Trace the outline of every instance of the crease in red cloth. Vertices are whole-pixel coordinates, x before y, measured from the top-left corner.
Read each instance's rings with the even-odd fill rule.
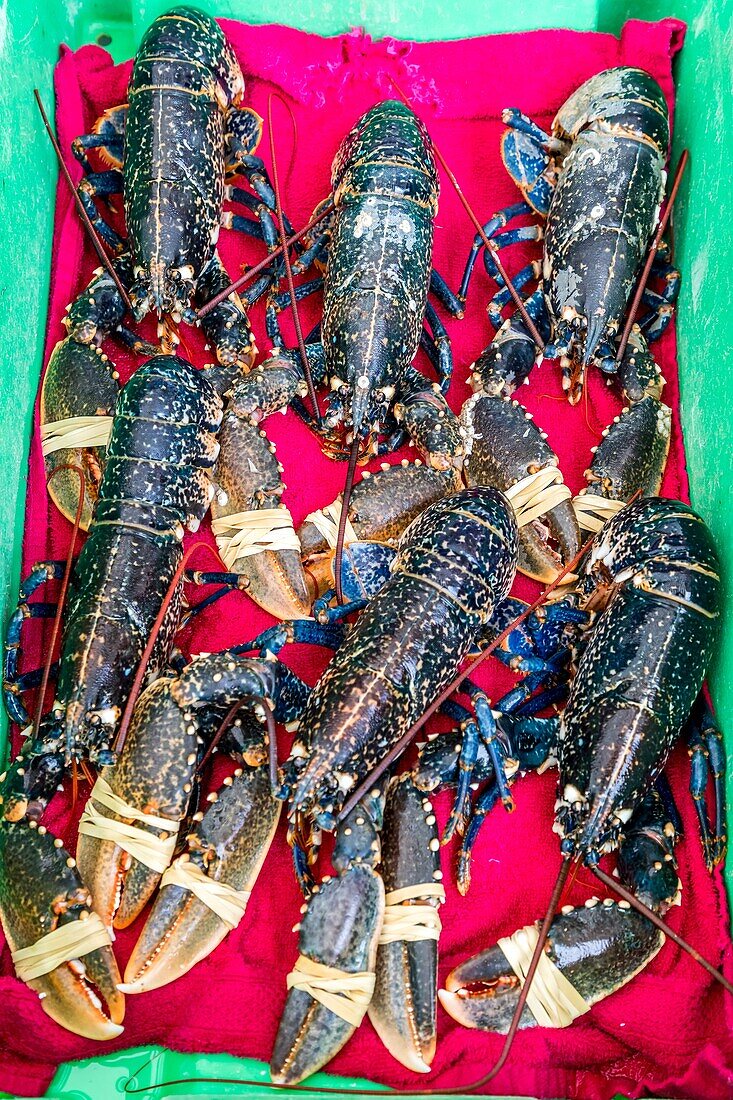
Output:
[[[297,124],[297,156],[283,201],[294,225],[303,225],[329,189],[330,161],[344,135],[364,110],[391,93],[392,78],[411,96],[479,216],[486,217],[519,197],[500,160],[501,109],[515,105],[547,125],[562,102],[585,78],[610,65],[629,64],[646,68],[658,79],[672,107],[672,58],[681,45],[685,27],[673,19],[654,24],[633,20],[617,38],[607,34],[545,31],[433,44],[374,41],[361,31],[326,39],[281,27],[224,23],[246,73],[248,101],[264,116],[270,91],[286,96]],[[18,1094],[40,1094],[58,1062],[152,1042],[200,1052],[226,1052],[268,1059],[285,997],[285,976],[298,952],[292,929],[301,903],[281,827],[253,893],[245,919],[216,952],[185,977],[158,991],[128,999],[124,1035],[106,1046],[73,1036],[45,1017],[35,994],[13,977],[8,948],[1,954],[0,1032],[4,1037],[0,1086]],[[508,1065],[490,1087],[501,1093],[603,1100],[615,1094],[718,1097],[733,1092],[732,1006],[719,987],[675,945],[668,944],[639,977],[563,1032],[535,1029],[519,1035]],[[529,776],[516,784],[516,812],[491,814],[476,846],[471,891],[463,900],[452,885],[453,845],[442,851],[448,897],[443,912],[440,979],[461,960],[544,913],[559,863],[558,841],[551,829],[556,780],[548,774]],[[482,1075],[497,1058],[502,1038],[461,1029],[440,1010],[438,1051],[429,1078],[418,1081],[387,1054],[367,1020],[330,1066],[333,1073],[371,1077],[394,1087],[463,1085]],[[678,848],[684,903],[669,915],[671,923],[733,977],[723,876],[706,873],[687,784],[687,753],[679,747],[668,769],[687,833]],[[545,362],[518,395],[548,434],[572,491],[582,488],[591,447],[622,404],[595,371],[588,380],[588,401],[573,409],[562,398],[558,364]],[[63,150],[107,108],[124,101],[131,63],[115,67],[104,50],[91,45],[74,53],[64,47],[56,72],[57,128]],[[297,524],[309,511],[332,500],[343,486],[344,466],[325,460],[315,439],[291,412],[265,424],[285,468],[286,500]],[[62,311],[87,282],[97,263],[62,183],[58,190],[46,359],[61,334]],[[65,553],[71,528],[48,503],[38,433],[31,448],[23,564]],[[182,640],[187,651],[216,650],[254,636],[271,621],[243,594],[237,592],[204,613]],[[448,322],[457,365],[449,399],[457,411],[468,395],[468,367],[492,337],[484,309],[493,287],[479,264],[463,322]],[[473,234],[451,186],[443,181],[434,259],[451,286],[457,287]],[[665,398],[674,410],[672,445],[663,491],[668,496],[688,498],[673,327],[653,349],[667,379]],[[45,823],[73,849],[80,804],[72,814],[68,789],[52,802]],[[261,258],[256,244],[224,230],[219,248],[230,273]],[[285,659],[312,683],[324,664],[324,654],[293,647]],[[292,129],[283,107],[274,105],[279,162],[286,165],[292,149]],[[24,668],[39,665],[43,654],[42,622],[35,619],[25,639]],[[492,662],[481,678],[494,699],[513,682],[503,668]],[[582,870],[566,900],[578,904],[597,890]],[[208,360],[199,333],[184,330],[185,347],[198,365]],[[117,936],[116,949],[123,968],[142,923]],[[513,273],[533,256],[532,246],[516,246],[503,259]],[[128,354],[109,343],[108,348],[125,381],[133,365]],[[318,318],[319,298],[302,305],[305,331]],[[255,330],[265,350],[261,309],[253,311]],[[435,806],[443,824],[451,799],[441,795]],[[537,589],[521,579],[515,590],[525,598]],[[152,337],[155,325],[149,318],[142,330]],[[196,538],[212,540],[206,523]],[[218,780],[227,765],[217,762]]]

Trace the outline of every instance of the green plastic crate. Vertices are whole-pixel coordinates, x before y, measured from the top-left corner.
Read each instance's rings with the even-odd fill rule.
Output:
[[[324,34],[337,34],[362,25],[374,36],[431,40],[559,26],[616,33],[627,18],[678,17],[689,26],[676,71],[678,93],[673,162],[687,146],[692,158],[675,210],[675,246],[684,278],[679,304],[678,340],[683,422],[693,503],[710,525],[722,554],[727,620],[711,678],[718,716],[727,738],[729,832],[733,833],[733,674],[733,574],[724,551],[733,545],[731,415],[733,404],[733,284],[729,273],[733,249],[733,220],[727,216],[733,146],[733,98],[730,93],[733,64],[733,0],[503,0],[465,0],[460,6],[449,0],[274,0],[267,7],[249,0],[195,1],[218,16],[256,23],[277,22]],[[143,30],[172,0],[26,0],[1,0],[0,7],[0,173],[3,217],[0,223],[2,309],[0,317],[0,464],[6,491],[0,496],[0,617],[4,624],[15,600],[20,567],[27,461],[33,404],[41,371],[49,281],[56,164],[33,103],[32,89],[38,86],[50,108],[53,99],[52,72],[61,42],[77,47],[93,41],[107,47],[117,62],[133,55]],[[140,1088],[183,1078],[213,1078],[212,1083],[190,1082],[143,1094],[150,1097],[195,1095],[305,1096],[265,1087],[270,1075],[261,1063],[227,1056],[180,1054],[152,1046],[60,1066],[46,1096],[96,1100],[122,1094],[125,1085]],[[311,1081],[349,1091],[367,1083],[320,1075]],[[264,1080],[262,1089],[220,1083],[224,1078]],[[733,860],[725,870],[729,894],[733,893]],[[5,712],[0,713],[0,748],[5,737]]]

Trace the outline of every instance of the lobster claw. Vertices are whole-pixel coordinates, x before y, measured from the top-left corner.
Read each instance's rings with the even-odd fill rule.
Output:
[[[13,952],[29,947],[48,933],[71,922],[88,920],[91,913],[91,898],[70,856],[46,830],[24,821],[13,824],[5,821],[0,827],[0,916],[8,943]],[[107,943],[59,965],[49,972],[27,980],[28,986],[37,992],[45,1013],[66,1029],[86,1038],[104,1040],[114,1039],[123,1032],[124,997],[117,987],[120,977],[111,946]]]
[[[552,921],[546,950],[550,960],[590,1007],[623,986],[651,961],[661,948],[664,938],[651,922],[634,910],[607,899],[602,903],[592,897],[584,906],[563,911]],[[439,991],[440,1002],[448,1014],[462,1026],[505,1034],[508,1030],[517,1004],[522,984],[499,945],[495,945],[457,966],[446,978],[446,988]],[[536,1020],[526,1005],[520,1020],[520,1028],[536,1026]]]
[[[216,795],[205,815],[196,815],[197,826],[188,839],[187,851],[173,866],[188,862],[210,879],[245,894],[251,891],[268,852],[277,824],[282,803],[272,797],[268,769],[265,765],[252,769],[238,769],[231,781],[226,783]],[[233,926],[236,915],[227,921],[190,889],[165,878],[125,970],[122,992],[137,993],[160,987],[183,975],[215,949]]]
[[[197,759],[196,722],[191,714],[179,708],[171,693],[172,680],[162,677],[145,690],[136,704],[127,740],[114,768],[103,770],[100,778],[108,782],[113,794],[132,810],[170,821],[169,835],[174,836],[187,808]],[[138,916],[153,893],[167,864],[162,860],[160,870],[132,854],[112,838],[95,835],[99,830],[93,827],[88,831],[85,822],[90,810],[125,827],[131,824],[154,842],[156,837],[164,838],[166,831],[142,820],[136,820],[97,801],[94,788],[82,819],[77,848],[77,858],[81,875],[91,890],[95,908],[107,928],[125,928]]]
[[[381,879],[371,867],[363,863],[353,865],[343,874],[315,888],[301,921],[299,943],[300,955],[316,963],[348,973],[361,974],[374,971],[378,936],[384,912],[384,891]],[[314,1073],[334,1057],[354,1032],[356,1025],[336,1014],[303,988],[290,988],[277,1034],[270,1065],[273,1082],[280,1085],[293,1085]]]
[[[387,907],[385,912],[398,919],[412,913],[430,916],[428,934],[418,928],[401,932],[386,918],[377,953],[375,991],[368,1010],[371,1022],[388,1051],[404,1065],[415,1072],[428,1073],[435,1053],[437,1036],[437,978],[439,921],[436,907],[434,920],[427,907],[435,907],[437,892],[442,896],[442,887],[437,885],[439,877],[439,847],[436,819],[426,795],[417,789],[408,773],[393,781],[387,793],[382,840],[381,873],[385,884]],[[417,887],[419,891],[402,902],[390,904],[390,893]]]
[[[531,474],[559,464],[557,458],[530,416],[519,402],[479,391],[464,404],[461,417],[467,436],[466,474],[469,485],[491,486],[505,492]],[[536,519],[520,527],[519,568],[528,575],[544,583],[552,582],[560,569],[576,555],[581,543],[579,527],[568,492],[567,497],[552,504]]]

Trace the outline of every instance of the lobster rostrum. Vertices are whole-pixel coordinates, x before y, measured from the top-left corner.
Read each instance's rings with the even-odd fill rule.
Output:
[[[514,108],[503,113],[509,128],[502,139],[502,157],[526,200],[498,213],[484,228],[498,248],[543,236],[537,225],[506,230],[507,221],[534,210],[546,219],[542,264],[530,263],[513,280],[519,290],[535,279],[538,285],[524,300],[525,309],[546,345],[539,349],[519,311],[503,321],[502,310],[510,296],[487,249],[485,268],[501,285],[489,306],[489,316],[498,333],[472,367],[471,384],[478,395],[465,406],[463,419],[470,441],[469,480],[493,466],[490,483],[504,490],[526,477],[524,452],[528,450],[532,472],[558,462],[551,451],[540,460],[531,452],[547,449],[536,426],[520,422],[525,411],[512,396],[541,356],[561,359],[564,387],[572,403],[579,401],[586,365],[595,362],[610,380],[619,378],[625,407],[604,433],[587,473],[588,489],[571,505],[567,490],[561,503],[547,508],[546,521],[565,561],[579,538],[572,508],[588,530],[599,530],[604,520],[636,491],[658,493],[669,447],[672,411],[660,401],[664,379],[647,346],[669,325],[679,288],[679,273],[669,262],[669,249],[661,245],[651,270],[662,282],[661,293],[645,287],[642,299],[648,308],[620,355],[616,355],[627,307],[659,217],[669,145],[669,123],[666,103],[658,84],[641,69],[618,68],[601,72],[581,86],[560,109],[549,135]],[[492,455],[492,440],[482,432],[481,419],[503,424],[502,436],[516,443],[522,464]],[[464,298],[483,240],[476,237],[458,298]],[[549,580],[548,561],[544,572],[534,574]]]

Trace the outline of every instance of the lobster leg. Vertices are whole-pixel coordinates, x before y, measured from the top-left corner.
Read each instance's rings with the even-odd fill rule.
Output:
[[[502,136],[500,150],[503,163],[530,207],[543,217],[547,217],[554,188],[554,178],[550,171],[551,159],[548,150],[562,144],[543,131],[526,115],[514,108],[503,110],[502,119],[509,127]]]
[[[620,878],[640,900],[654,910],[662,914],[674,904],[679,904],[681,887],[677,872],[674,851],[678,835],[664,802],[653,787],[647,794],[632,818],[619,845],[618,860],[618,871]]]
[[[0,823],[0,915],[9,947],[14,952],[34,944],[49,932],[72,923],[88,921],[91,914],[91,898],[68,852],[45,828],[37,828],[35,822],[5,822]],[[124,1015],[124,998],[117,988],[120,978],[111,945],[107,940],[39,976],[27,978],[27,985],[40,996],[42,1009],[60,1025],[82,1036],[97,1040],[108,1040],[121,1035]]]
[[[505,809],[511,811],[514,807],[514,801],[508,785],[506,748],[498,741],[496,722],[488,699],[483,691],[472,685],[467,689],[476,713],[479,735],[486,746],[494,769],[495,782]]]
[[[532,225],[514,228],[496,234],[491,242],[499,249],[505,248],[517,243],[531,241],[540,241],[543,237],[543,227],[537,223]],[[484,248],[484,266],[487,274],[498,283],[499,287],[505,287],[505,282],[494,260],[491,250]]]
[[[127,112],[127,106],[123,105],[106,110],[95,122],[92,132],[78,137],[72,143],[72,153],[82,166],[86,175],[92,171],[87,155],[87,150],[96,149],[103,160],[117,168],[122,168],[124,145],[124,135]]]
[[[120,172],[116,168],[103,172],[95,172],[84,176],[77,187],[77,192],[89,219],[99,235],[116,255],[120,253],[126,248],[126,240],[107,223],[100,213],[94,201],[96,197],[107,198],[111,195],[119,194],[122,188],[122,180]]]
[[[102,778],[125,807],[111,807],[95,789],[81,825],[77,855],[80,872],[91,889],[95,908],[107,927],[126,927],[136,918],[155,889],[173,853],[154,854],[152,859],[136,842],[132,850],[125,846],[125,822],[137,820],[123,811],[130,806],[142,823],[135,829],[151,835],[151,841],[174,837],[186,812],[198,762],[199,728],[205,733],[212,718],[218,726],[218,713],[254,695],[266,706],[277,696],[279,666],[268,661],[244,659],[228,651],[194,659],[176,678],[159,678],[142,694],[135,707],[130,732],[116,766],[104,773]],[[104,819],[111,819],[113,838]],[[144,815],[154,815],[154,822],[144,821]],[[122,822],[122,833],[114,823]]]
[[[353,1033],[371,995],[368,986],[363,992],[358,1014],[353,1017],[348,1009],[345,1018],[338,1014],[340,999],[321,998],[319,988],[300,984],[301,967],[326,966],[341,973],[347,982],[349,974],[361,974],[361,980],[375,972],[378,939],[384,915],[384,884],[374,868],[380,861],[379,831],[382,823],[383,787],[378,787],[357,804],[337,831],[332,862],[338,877],[325,877],[311,892],[298,927],[300,957],[292,976],[297,979],[290,988],[276,1038],[270,1064],[273,1083],[292,1085],[313,1073],[333,1057]]]
[[[504,492],[533,475],[558,466],[558,460],[528,413],[518,402],[479,390],[463,406],[461,419],[466,435],[466,477],[469,485],[489,485]],[[566,498],[548,504],[542,514],[521,526],[519,568],[530,576],[547,583],[553,580],[562,566],[574,557],[580,546],[580,534],[576,517],[569,498],[570,494],[566,492]],[[555,540],[557,550],[551,545],[550,536]]]
[[[375,990],[368,1009],[371,1022],[390,1054],[414,1072],[428,1072],[436,1050],[437,980],[439,922],[425,907],[437,908],[441,901],[433,891],[441,876],[436,820],[430,802],[416,787],[407,773],[392,781],[387,792],[382,833],[382,861],[380,867],[388,904],[391,892],[417,887],[415,895],[397,904],[390,904],[385,911],[398,918],[411,912],[408,907],[419,904],[423,910],[424,929],[408,930],[402,939],[395,926],[386,921],[377,951]]]
[[[487,308],[489,319],[494,328],[498,330],[503,324],[502,310],[512,301],[512,295],[508,287],[502,283],[489,302]],[[511,278],[515,290],[520,291],[533,279],[538,279],[541,271],[541,261],[533,261],[524,267]],[[522,324],[520,315],[515,314],[515,319]]]
[[[247,217],[227,211],[223,216],[223,220],[222,224],[227,228],[232,229],[259,240],[264,240],[265,236],[263,230],[262,223]]]
[[[463,317],[463,304],[459,297],[451,290],[445,280],[434,267],[431,272],[430,281],[430,291],[442,306],[452,315],[458,318]]]
[[[670,249],[666,241],[658,251],[651,268],[650,277],[662,281],[661,291],[657,292],[647,286],[642,296],[643,303],[650,307],[649,312],[640,320],[639,324],[649,343],[659,339],[670,323],[679,294],[681,282],[681,273],[669,260]]]
[[[714,721],[705,701],[701,698],[695,708],[687,727],[687,740],[690,759],[690,790],[696,810],[705,860],[710,870],[724,858],[727,842],[727,833],[725,819],[725,755],[720,731]],[[715,813],[715,826],[711,827],[706,804],[706,795],[712,773]]]
[[[48,603],[29,603],[30,599],[39,588],[48,580],[53,579],[60,580],[63,575],[66,563],[62,561],[50,561],[36,564],[30,574],[21,584],[17,606],[8,623],[5,636],[3,666],[3,701],[10,720],[23,727],[27,725],[29,720],[28,712],[21,702],[20,695],[24,688],[20,686],[18,669],[21,653],[21,640],[23,624],[29,618],[43,618],[52,617],[56,612],[55,605]]]
[[[70,418],[81,417],[109,416],[113,414],[119,391],[116,369],[102,349],[93,343],[80,343],[70,335],[56,345],[49,360],[42,383],[40,417],[42,426],[62,424]],[[101,433],[94,444],[81,442],[53,450],[45,455],[45,465],[49,494],[54,503],[66,518],[73,522],[78,508],[81,488],[78,472],[70,467],[78,467],[84,473],[84,498],[80,521],[82,529],[87,530],[90,526],[106,459],[105,423],[100,421]],[[54,445],[67,441],[61,436],[50,441]],[[87,419],[90,429],[95,427],[95,421]],[[58,473],[51,475],[59,467]]]
[[[432,339],[437,352],[437,361],[436,365],[441,391],[444,395],[449,388],[453,370],[453,358],[449,336],[445,327],[433,305],[428,301],[425,308],[425,320],[432,333]]]
[[[492,299],[487,308],[489,318],[497,333],[472,366],[469,382],[474,390],[482,390],[492,396],[510,397],[522,383],[528,383],[529,376],[537,361],[537,347],[520,314],[516,312],[504,321],[501,316],[501,307],[494,305]],[[550,332],[542,288],[538,287],[524,302],[526,310],[544,338]]]
[[[490,240],[512,220],[517,217],[530,212],[530,208],[526,202],[520,202],[505,208],[494,215],[483,227],[484,233]],[[485,245],[483,235],[477,234],[474,238],[471,250],[466,265],[457,296],[459,302],[465,303],[470,283],[478,257]]]
[[[664,937],[644,916],[609,899],[599,904],[596,898],[593,904],[564,911],[553,919],[548,939],[550,960],[569,980],[588,1005],[592,1005],[625,985],[656,956],[664,942]],[[467,960],[452,971],[446,980],[446,989],[438,990],[441,1004],[451,1017],[465,1027],[506,1034],[511,1022],[521,989],[521,983],[500,947],[495,945]],[[536,1020],[526,1006],[519,1024],[520,1028],[537,1026]]]
[[[254,768],[238,768],[210,801],[209,810],[194,815],[195,827],[188,837],[184,853],[174,865],[186,864],[212,881],[232,890],[249,894],[253,889],[275,833],[281,806],[272,796],[266,763]],[[139,993],[165,985],[186,973],[214,950],[244,913],[217,912],[187,885],[184,877],[180,882],[164,880],[125,970],[124,985],[119,986],[123,993]]]

